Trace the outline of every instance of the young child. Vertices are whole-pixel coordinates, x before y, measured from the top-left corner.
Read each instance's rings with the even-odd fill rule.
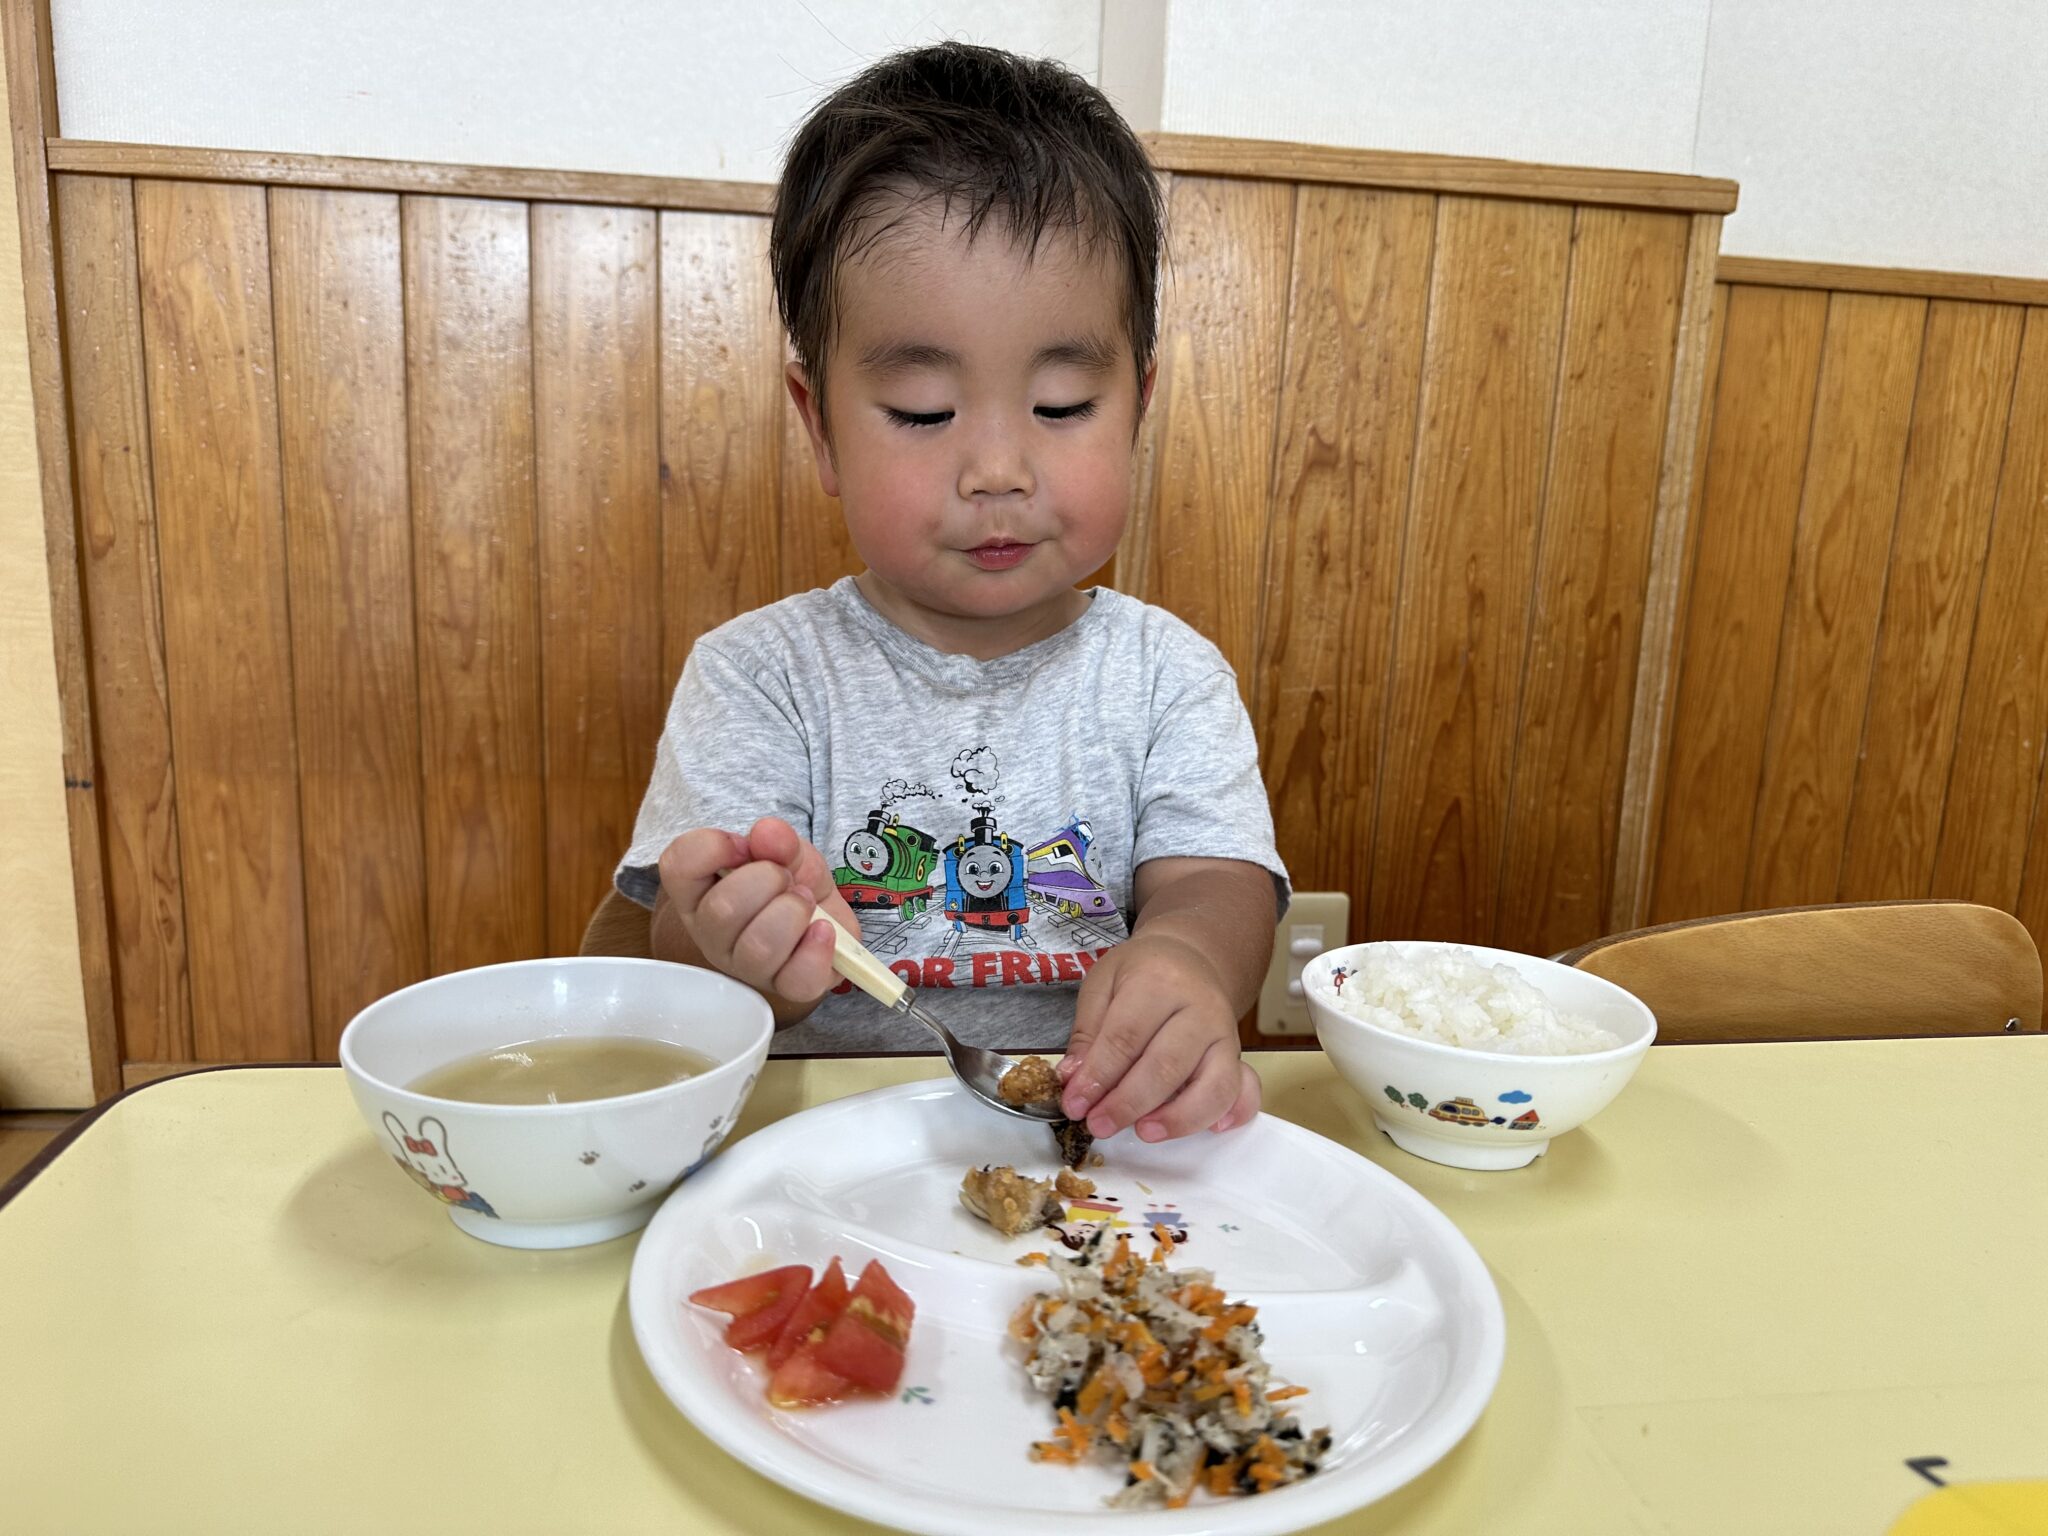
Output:
[[[739,617],[697,642],[676,690],[618,888],[651,909],[655,955],[716,968],[761,990],[775,1008],[778,1052],[919,1050],[930,1037],[840,981],[816,903],[921,989],[961,1038],[1006,1049],[1061,1050],[1064,1111],[1103,1138],[1131,1126],[1147,1141],[1244,1124],[1259,1110],[1258,1078],[1240,1061],[1236,1022],[1257,996],[1286,889],[1247,715],[1219,651],[1172,615],[1109,589],[1075,587],[1114,553],[1127,517],[1136,433],[1152,388],[1162,207],[1143,149],[1100,92],[1056,63],[947,43],[886,58],[821,103],[794,137],[778,192],[770,245],[777,295],[795,349],[786,384],[809,429],[822,488],[839,500],[863,573]]]

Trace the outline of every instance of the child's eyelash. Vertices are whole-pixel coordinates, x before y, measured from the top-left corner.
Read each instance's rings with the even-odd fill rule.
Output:
[[[950,411],[919,413],[884,407],[885,415],[894,425],[911,428],[943,425],[952,419],[954,413]],[[1059,421],[1086,419],[1096,413],[1097,403],[1093,399],[1070,405],[1036,407],[1036,413],[1042,420]]]

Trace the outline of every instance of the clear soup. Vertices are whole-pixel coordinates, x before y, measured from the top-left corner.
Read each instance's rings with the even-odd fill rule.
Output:
[[[635,1036],[603,1035],[542,1038],[489,1049],[437,1066],[406,1085],[411,1092],[447,1100],[498,1105],[539,1105],[581,1102],[639,1093],[673,1084],[712,1070],[718,1064],[707,1056],[663,1040]]]

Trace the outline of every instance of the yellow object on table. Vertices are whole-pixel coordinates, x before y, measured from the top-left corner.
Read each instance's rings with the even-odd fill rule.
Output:
[[[1414,1186],[1455,1220],[1492,1268],[1507,1311],[1506,1365],[1494,1399],[1467,1441],[1406,1489],[1323,1530],[1362,1533],[1844,1533],[2031,1530],[2041,1503],[2022,1485],[2048,1477],[2048,1343],[2038,1281],[2048,1265],[2048,1145],[2033,1107],[2048,1101],[2048,1039],[2025,1037],[1656,1048],[1616,1103],[1522,1171],[1465,1173],[1400,1154],[1372,1125],[1370,1107],[1313,1052],[1257,1056],[1270,1110],[1352,1146]],[[409,1183],[364,1128],[335,1069],[246,1069],[165,1080],[115,1102],[0,1211],[0,1527],[12,1532],[659,1532],[662,1536],[867,1530],[767,1481],[718,1451],[661,1397],[634,1349],[624,1298],[635,1238],[560,1253],[501,1250],[465,1237]],[[736,1136],[822,1101],[943,1071],[935,1059],[770,1062]]]

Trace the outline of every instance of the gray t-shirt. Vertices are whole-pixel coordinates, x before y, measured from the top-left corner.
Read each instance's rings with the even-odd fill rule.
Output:
[[[1215,647],[1170,613],[1109,589],[1093,589],[1088,610],[1063,631],[989,662],[935,650],[883,618],[849,578],[746,614],[700,638],[675,691],[618,889],[650,908],[658,888],[658,857],[675,835],[700,826],[743,831],[761,816],[780,816],[821,850],[871,949],[926,994],[923,1000],[965,1041],[1007,1049],[1060,1050],[1070,1034],[1075,989],[1095,960],[1128,934],[1135,868],[1152,858],[1199,857],[1248,861],[1273,873],[1279,902],[1288,894],[1248,719],[1230,669]],[[805,1021],[777,1032],[775,1052],[927,1050],[931,1036],[842,982]]]

